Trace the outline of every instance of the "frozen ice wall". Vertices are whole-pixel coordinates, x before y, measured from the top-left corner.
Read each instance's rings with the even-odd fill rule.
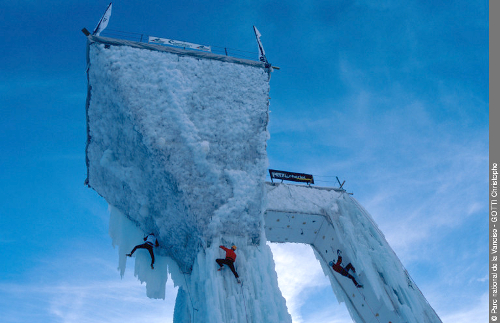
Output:
[[[162,245],[185,271],[189,271],[199,246],[209,244],[213,238],[221,235],[246,236],[251,240],[260,241],[263,188],[267,163],[266,148],[268,112],[269,72],[258,62],[227,62],[201,56],[191,56],[199,52],[187,51],[171,52],[165,47],[150,45],[151,49],[139,48],[110,40],[94,37],[88,48],[89,65],[88,133],[87,157],[88,161],[88,183],[114,207],[136,223],[145,232],[153,231],[159,233]]]
[[[224,257],[224,253],[218,246],[228,240],[219,239],[206,249],[199,251],[195,258],[191,273],[183,273],[172,258],[163,256],[157,257],[154,271],[149,268],[150,260],[148,252],[137,252],[135,258],[135,274],[141,282],[145,282],[147,296],[153,298],[163,298],[165,294],[165,288],[169,273],[175,285],[179,287],[174,312],[174,323],[201,322],[211,323],[232,322],[248,322],[259,323],[263,322],[278,323],[291,322],[291,318],[287,310],[286,303],[279,290],[275,268],[270,248],[264,243],[257,245],[246,245],[247,239],[243,237],[232,237],[229,241],[239,246],[237,253],[236,269],[243,283],[239,285],[228,267],[218,272],[215,259]],[[110,234],[115,245],[119,246],[120,262],[120,269],[125,271],[126,253],[134,247],[134,241],[139,241],[142,237],[142,230],[115,208],[110,207]]]
[[[89,36],[87,49],[88,69],[87,121],[88,129],[87,154],[87,184],[104,197],[110,206],[110,234],[120,253],[120,269],[123,274],[127,260],[125,254],[142,241],[143,234],[155,232],[161,246],[155,250],[157,258],[154,270],[149,267],[149,253],[138,251],[135,255],[135,275],[146,284],[148,297],[164,298],[166,280],[170,274],[179,291],[175,311],[175,322],[292,322],[278,287],[271,251],[266,245],[263,233],[264,185],[267,163],[266,150],[270,69],[265,68],[263,63],[174,48]],[[229,269],[219,273],[214,259],[226,257],[219,244],[238,246],[236,267],[244,284],[238,284]]]
[[[87,152],[88,184],[107,200],[110,210],[110,234],[119,251],[119,269],[123,275],[127,261],[125,254],[142,241],[144,234],[155,232],[161,245],[156,250],[155,270],[151,269],[147,251],[134,253],[135,274],[146,286],[148,297],[163,298],[168,277],[179,287],[174,316],[174,323],[195,322],[292,322],[279,288],[272,254],[265,241],[306,243],[311,245],[340,302],[345,302],[355,322],[430,322],[441,322],[404,268],[367,212],[351,197],[341,190],[279,184],[264,185],[267,166],[266,148],[268,115],[269,71],[260,63],[204,53],[90,36],[88,45]],[[239,285],[228,267],[218,273],[215,259],[226,256],[218,245],[238,245],[236,267],[243,283]],[[333,271],[328,262],[337,259],[336,249],[342,250],[344,266],[350,261],[356,268],[356,277],[364,287],[359,289],[348,279]]]
[[[383,322],[440,323],[440,319],[419,289],[387,242],[384,236],[366,210],[352,197],[343,190],[331,188],[316,188],[312,187],[269,183],[266,187],[268,203],[265,218],[267,240],[274,242],[292,242],[310,244],[325,274],[329,279],[338,301],[345,302],[354,322],[379,323]],[[334,271],[329,265],[330,261],[337,262],[338,258],[337,250],[341,251],[343,268],[351,263],[356,270],[349,272],[363,288],[357,288],[351,280]]]

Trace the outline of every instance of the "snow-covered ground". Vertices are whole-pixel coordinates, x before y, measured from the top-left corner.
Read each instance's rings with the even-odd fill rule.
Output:
[[[267,163],[266,149],[268,112],[269,70],[254,62],[220,60],[197,52],[157,50],[162,47],[138,48],[123,45],[101,38],[90,38],[96,41],[89,43],[89,97],[87,109],[88,125],[88,184],[107,200],[110,206],[110,234],[120,253],[120,272],[126,269],[126,253],[142,241],[144,234],[156,232],[160,245],[154,271],[149,266],[150,261],[148,252],[136,252],[135,275],[147,284],[147,296],[154,298],[163,298],[168,275],[179,288],[174,315],[174,322],[292,322],[279,288],[271,251],[265,241],[310,243],[339,300],[345,302],[354,320],[361,322],[426,322],[439,322],[439,319],[408,275],[367,212],[345,192],[287,185],[264,185]],[[326,262],[336,259],[336,249],[342,249],[345,264],[351,261],[356,268],[359,281],[365,286],[362,290],[355,288],[351,281],[333,272]],[[215,258],[225,258],[218,245],[238,245],[236,267],[243,283],[239,285],[228,268],[218,273]]]

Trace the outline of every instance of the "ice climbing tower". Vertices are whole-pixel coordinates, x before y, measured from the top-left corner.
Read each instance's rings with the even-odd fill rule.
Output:
[[[337,299],[345,303],[354,322],[386,323],[391,322],[441,322],[439,318],[399,260],[366,210],[352,197],[343,190],[334,188],[322,188],[300,185],[291,185],[280,183],[270,183],[266,185],[268,202],[265,214],[266,234],[268,241],[282,243],[289,242],[307,244],[311,246],[325,274],[329,279]],[[357,288],[350,279],[335,272],[329,263],[337,263],[339,250],[342,255],[342,263],[344,267],[350,263],[354,266],[356,272],[349,272],[364,288]]]
[[[125,41],[88,35],[87,163],[88,175],[86,183],[107,200],[112,210],[110,232],[116,245],[120,246],[120,265],[123,273],[127,249],[139,242],[141,234],[132,232],[135,226],[142,233],[156,232],[161,246],[155,253],[174,260],[162,267],[161,256],[154,271],[136,260],[136,272],[140,280],[146,282],[149,297],[163,297],[167,271],[171,273],[175,283],[181,289],[176,306],[176,322],[202,322],[265,322],[291,322],[284,300],[279,291],[270,248],[266,245],[263,216],[265,191],[264,186],[267,163],[266,150],[270,69],[263,63],[174,47]],[[237,267],[245,286],[238,285],[234,277],[217,272],[216,259],[224,256],[219,248],[220,244],[237,244],[238,250]],[[263,277],[253,277],[252,268],[265,268]]]
[[[208,52],[87,35],[88,91],[86,110],[87,120],[87,183],[110,204],[110,235],[119,247],[121,272],[125,270],[126,252],[141,240],[143,233],[156,232],[160,245],[155,270],[149,268],[147,255],[137,253],[134,270],[140,280],[146,282],[148,297],[164,298],[166,280],[169,273],[179,289],[173,322],[292,322],[278,286],[271,252],[265,241],[306,243],[312,246],[339,300],[346,303],[355,322],[439,322],[439,319],[404,269],[369,216],[353,199],[339,191],[280,184],[265,184],[267,164],[266,150],[270,69],[265,63],[212,54]],[[361,292],[330,270],[327,264],[333,257],[335,249],[342,249],[346,261],[353,262],[365,288]],[[238,245],[236,268],[244,284],[238,284],[229,269],[218,273],[215,258],[225,257],[218,245]]]

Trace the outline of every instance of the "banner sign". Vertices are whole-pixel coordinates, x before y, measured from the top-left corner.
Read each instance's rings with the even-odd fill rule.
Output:
[[[257,41],[258,45],[259,53],[259,60],[262,62],[267,63],[267,58],[266,58],[264,49],[260,40],[261,35],[260,33],[255,26],[253,26]]]
[[[291,172],[281,171],[269,169],[271,180],[276,179],[291,181],[306,183],[310,184],[314,184],[314,182],[313,175],[300,173],[295,173]]]
[[[94,30],[93,35],[98,36],[99,36],[102,31],[107,27],[111,15],[112,7],[112,3],[110,3],[107,8],[104,14],[101,18],[99,22]]]
[[[156,37],[149,36],[149,43],[169,45],[179,47],[204,51],[209,52],[211,52],[211,47],[209,46],[195,44],[186,42],[168,39]]]

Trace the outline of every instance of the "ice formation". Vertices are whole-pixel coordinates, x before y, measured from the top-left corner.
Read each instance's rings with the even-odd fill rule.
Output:
[[[269,71],[263,63],[228,58],[206,53],[90,37],[88,49],[89,85],[87,109],[88,127],[88,184],[108,201],[111,211],[110,233],[120,252],[120,271],[125,271],[125,253],[141,241],[141,233],[157,232],[161,246],[156,253],[172,260],[159,260],[154,272],[150,268],[146,257],[142,263],[138,253],[135,271],[140,280],[146,282],[148,296],[162,299],[168,272],[180,290],[175,312],[175,322],[189,321],[188,317],[201,317],[203,322],[261,322],[266,318],[276,322],[291,322],[284,299],[279,291],[271,253],[263,234],[264,183],[267,165],[266,149],[268,113]],[[215,259],[225,256],[219,250],[219,244],[236,244],[238,248],[237,270],[244,281],[244,286],[237,284],[234,276],[218,274]],[[254,277],[253,268],[259,268],[264,275]]]
[[[120,253],[119,268],[124,274],[127,254],[149,232],[156,232],[161,246],[155,250],[157,256],[154,271],[149,266],[149,253],[135,253],[135,275],[146,284],[148,297],[163,298],[169,273],[178,289],[173,322],[292,322],[279,288],[271,251],[265,241],[308,243],[313,247],[325,273],[330,279],[338,300],[346,303],[354,320],[364,322],[441,322],[413,283],[367,212],[343,191],[279,184],[264,184],[267,165],[266,150],[270,70],[262,63],[194,51],[89,36],[87,49],[88,69],[87,121],[88,129],[87,154],[88,185],[104,197],[110,206],[110,234]],[[343,249],[345,260],[353,263],[365,288],[361,292],[332,271],[328,264],[336,248]],[[244,284],[238,284],[228,268],[218,273],[215,259],[225,256],[218,246],[222,245],[238,245],[236,268]]]
[[[403,266],[366,210],[352,197],[343,190],[331,188],[316,188],[304,186],[277,184],[267,184],[267,209],[265,213],[266,235],[268,240],[274,242],[292,242],[310,244],[317,258],[330,282],[338,300],[345,303],[353,319],[357,322],[442,322],[426,300]],[[351,273],[364,288],[357,288],[351,280],[333,271],[327,263],[337,261],[337,250],[341,250],[343,267],[350,263],[355,267],[356,273]]]

